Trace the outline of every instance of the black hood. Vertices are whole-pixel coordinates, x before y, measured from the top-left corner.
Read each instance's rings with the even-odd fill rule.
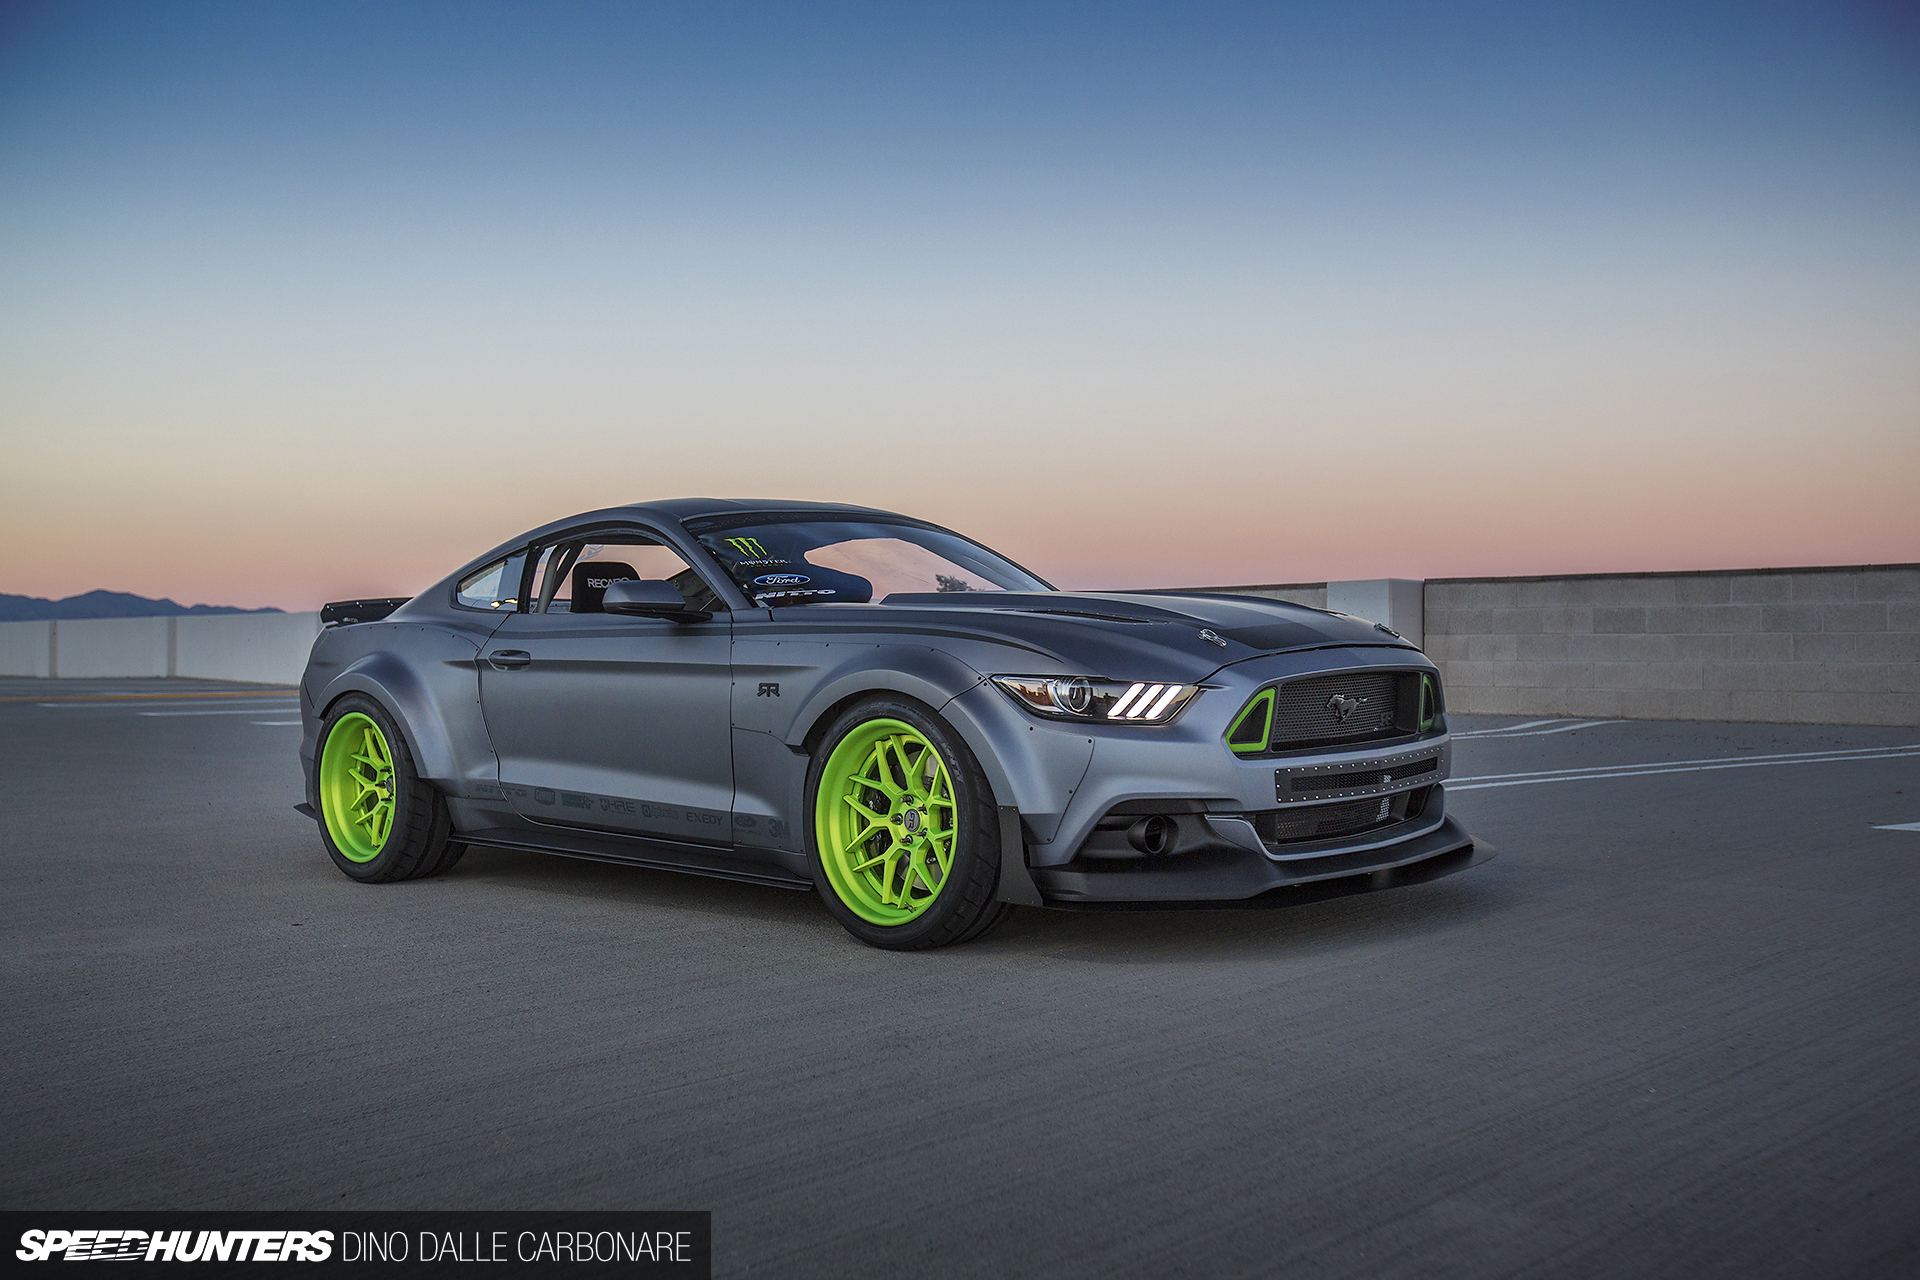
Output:
[[[957,592],[888,595],[881,603],[890,606],[966,608],[1075,617],[1125,623],[1187,623],[1261,652],[1341,645],[1409,644],[1383,626],[1353,617],[1262,597],[1176,594]]]
[[[1361,619],[1261,597],[1181,594],[955,592],[891,594],[880,603],[887,610],[937,610],[984,621],[998,618],[997,630],[1058,652],[1079,649],[1075,636],[1086,642],[1100,635],[1127,648],[1172,648],[1214,669],[1269,653],[1339,646],[1388,646],[1417,651],[1416,647],[1383,627]],[[1222,643],[1200,635],[1210,630]]]

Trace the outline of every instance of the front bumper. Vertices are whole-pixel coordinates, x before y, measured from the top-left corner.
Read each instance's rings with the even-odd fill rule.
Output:
[[[1264,851],[1235,846],[1225,837],[1209,848],[1160,859],[1100,863],[1097,871],[1079,865],[1031,869],[1032,879],[1050,907],[1226,906],[1249,907],[1283,906],[1430,881],[1488,860],[1495,852],[1483,841],[1476,841],[1449,815],[1429,831],[1369,848],[1333,849],[1313,855],[1277,860]]]
[[[1466,868],[1492,855],[1445,812],[1445,782],[1451,767],[1451,741],[1443,722],[1430,733],[1294,753],[1239,757],[1224,745],[1229,723],[1257,689],[1277,680],[1371,667],[1422,668],[1425,659],[1404,649],[1347,647],[1267,656],[1224,667],[1207,680],[1208,689],[1176,722],[1161,728],[1057,724],[1014,713],[1010,701],[993,688],[979,687],[962,698],[999,757],[1034,796],[1015,791],[1025,828],[1022,854],[1038,897],[1055,906],[1274,905],[1415,883]],[[1131,840],[1127,829],[1135,815],[1156,815],[1175,830],[1166,839]],[[1063,743],[1057,768],[1036,746],[1056,737]],[[1379,822],[1361,816],[1378,803]]]

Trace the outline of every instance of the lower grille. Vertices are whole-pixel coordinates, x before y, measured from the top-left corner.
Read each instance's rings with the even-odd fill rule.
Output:
[[[1327,743],[1359,741],[1398,734],[1398,697],[1405,672],[1370,670],[1329,675],[1292,681],[1277,687],[1268,749],[1277,751]]]
[[[1424,810],[1430,787],[1386,796],[1263,813],[1256,820],[1256,828],[1267,843],[1276,844],[1336,838],[1359,833],[1416,817]]]

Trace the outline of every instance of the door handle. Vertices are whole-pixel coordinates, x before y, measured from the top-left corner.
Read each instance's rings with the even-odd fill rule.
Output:
[[[531,657],[527,651],[517,650],[497,650],[488,654],[488,661],[495,668],[501,670],[515,670],[522,669],[530,665]]]

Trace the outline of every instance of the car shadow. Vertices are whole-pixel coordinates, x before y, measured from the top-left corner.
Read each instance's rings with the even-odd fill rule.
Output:
[[[968,948],[1095,964],[1149,964],[1214,963],[1236,959],[1302,956],[1360,948],[1454,931],[1511,908],[1522,899],[1515,885],[1485,875],[1474,879],[1477,867],[1454,879],[1307,904],[1259,909],[1175,909],[1140,911],[1021,911],[996,933]]]
[[[1308,904],[1267,909],[1192,909],[1125,911],[1020,910],[994,934],[944,955],[1021,956],[1100,964],[1211,963],[1239,958],[1305,955],[1363,947],[1458,929],[1517,906],[1525,890],[1495,862],[1431,883]],[[834,923],[812,894],[681,873],[508,851],[473,849],[441,882],[479,882],[526,891],[753,920],[866,949]]]

